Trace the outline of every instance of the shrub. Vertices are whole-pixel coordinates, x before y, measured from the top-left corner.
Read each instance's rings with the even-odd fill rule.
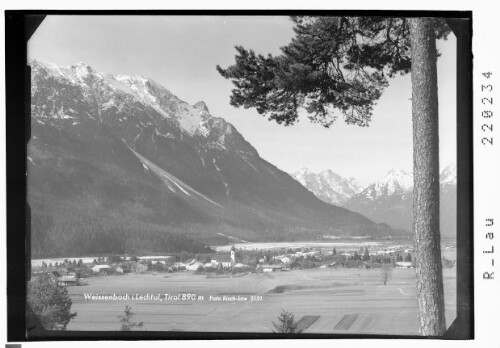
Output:
[[[123,316],[119,316],[121,325],[121,331],[130,331],[134,328],[139,327],[137,328],[142,328],[143,326],[143,322],[136,323],[132,321],[132,317],[136,314],[131,311],[132,308],[126,305]]]
[[[33,311],[40,321],[43,326],[46,330],[65,330],[68,322],[78,314],[71,312],[72,302],[65,287],[59,286],[55,278],[49,273],[43,273],[28,282],[27,301]]]
[[[276,333],[296,333],[297,329],[297,324],[294,319],[294,315],[291,313],[282,309],[281,313],[280,314],[277,319],[278,323],[273,322],[274,329],[273,332]]]
[[[387,283],[390,279],[392,275],[393,267],[391,267],[384,265],[381,269],[381,278],[384,285],[388,284]]]

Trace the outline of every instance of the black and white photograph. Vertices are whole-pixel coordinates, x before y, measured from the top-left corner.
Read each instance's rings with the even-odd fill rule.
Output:
[[[27,147],[27,199],[30,209],[31,278],[27,290],[27,303],[32,315],[45,330],[98,331],[153,331],[423,335],[442,336],[456,317],[457,154],[456,133],[456,39],[445,17],[327,16],[248,16],[186,15],[136,16],[48,15],[28,42],[28,64],[31,70],[31,138]]]

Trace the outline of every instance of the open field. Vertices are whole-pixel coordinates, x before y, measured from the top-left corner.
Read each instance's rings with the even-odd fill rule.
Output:
[[[72,310],[79,314],[68,324],[68,330],[120,330],[119,317],[127,304],[137,316],[133,320],[144,322],[144,330],[167,331],[271,332],[276,319],[282,309],[292,312],[305,333],[331,333],[410,334],[418,334],[418,326],[414,269],[394,269],[391,278],[386,286],[382,285],[379,269],[313,269],[258,274],[254,273],[239,277],[224,276],[208,278],[204,275],[196,275],[190,272],[147,274],[132,274],[89,278],[87,286],[76,286],[67,288],[73,300]],[[83,293],[146,295],[189,293],[197,295],[196,300],[116,300],[85,300]],[[456,314],[456,268],[444,269],[444,280],[447,326],[452,323]],[[211,301],[209,296],[220,297],[221,301]],[[258,301],[251,301],[251,296],[263,296],[255,298]],[[223,295],[230,300],[224,301]]]
[[[238,249],[247,250],[259,249],[264,250],[287,248],[315,248],[328,249],[330,250],[335,247],[338,248],[353,248],[377,246],[383,243],[376,241],[348,241],[328,242],[324,241],[318,242],[307,242],[301,241],[299,242],[272,242],[250,243],[238,243],[230,245],[214,246],[212,248],[217,251],[229,251],[232,246]]]

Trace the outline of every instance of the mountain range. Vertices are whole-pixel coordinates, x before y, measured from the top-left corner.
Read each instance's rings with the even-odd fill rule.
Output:
[[[316,173],[307,168],[303,168],[291,174],[291,176],[316,195],[320,199],[328,203],[338,205],[342,205],[357,193],[361,192],[362,188],[354,178],[345,179],[331,170],[326,170]]]
[[[303,167],[300,171],[290,174],[319,198],[328,203],[338,205],[360,213],[376,222],[389,224],[393,228],[405,230],[409,233],[412,229],[413,183],[413,175],[403,170],[392,170],[382,179],[369,185],[362,190],[353,178],[345,179],[329,170],[315,173]],[[441,232],[442,236],[452,238],[456,236],[456,167],[452,164],[443,169],[440,176],[440,206]]]
[[[256,149],[229,123],[222,118],[211,115],[204,101],[191,105],[181,100],[163,86],[149,78],[138,76],[112,75],[101,73],[82,63],[67,67],[30,60],[31,72],[31,136],[28,146],[28,201],[31,212],[30,234],[32,257],[117,253],[192,251],[207,252],[206,245],[236,241],[275,241],[317,238],[323,234],[349,236],[358,235],[383,236],[392,235],[396,232],[386,224],[374,222],[359,213],[323,202],[289,175],[260,157]]]

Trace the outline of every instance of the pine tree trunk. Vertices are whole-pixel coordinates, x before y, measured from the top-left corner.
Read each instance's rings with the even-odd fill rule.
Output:
[[[440,242],[439,219],[439,154],[437,77],[436,66],[437,54],[436,50],[434,28],[431,20],[427,18],[412,18],[410,22],[411,50],[412,64],[411,70],[412,98],[414,177],[413,219],[413,227],[415,250],[415,256],[417,299],[419,312],[420,330],[421,335],[442,336],[446,331]]]

